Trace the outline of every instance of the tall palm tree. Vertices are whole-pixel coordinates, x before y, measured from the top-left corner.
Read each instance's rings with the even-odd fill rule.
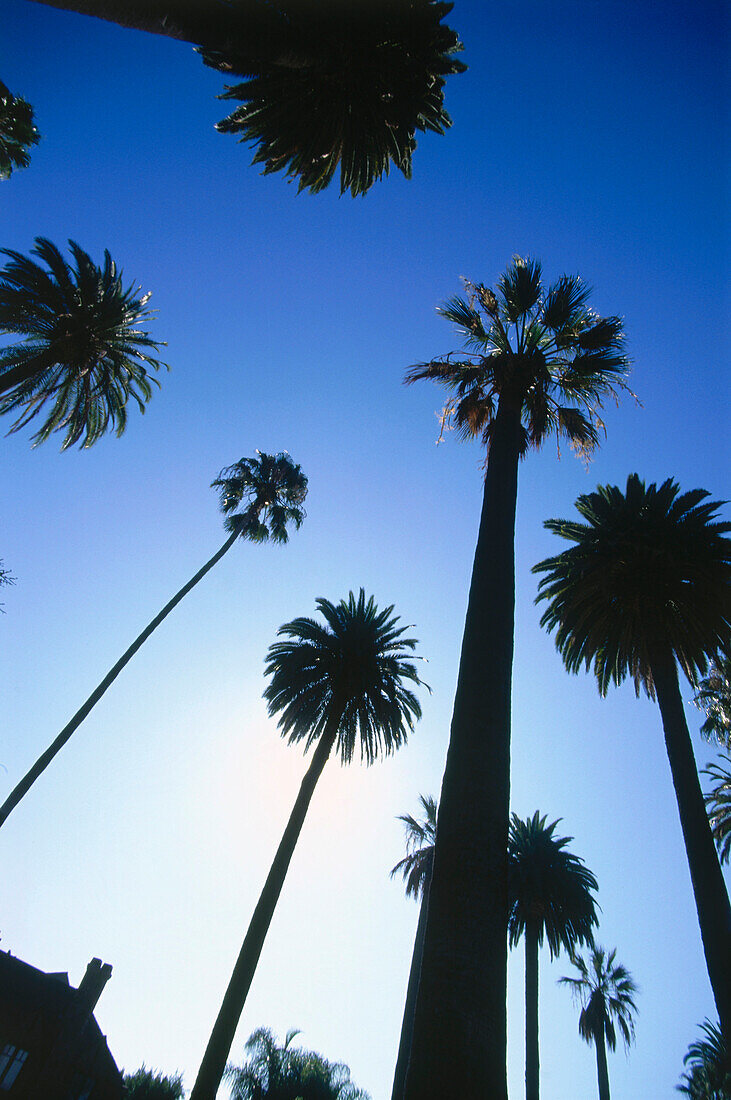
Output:
[[[506,1100],[507,848],[509,817],[510,715],[514,620],[514,534],[519,459],[553,432],[587,456],[599,442],[601,402],[623,390],[629,362],[623,353],[622,321],[616,317],[601,318],[588,307],[590,291],[577,276],[564,276],[545,289],[538,261],[516,257],[493,289],[468,283],[468,298],[453,297],[438,312],[458,326],[466,350],[411,368],[406,382],[432,378],[450,391],[442,422],[466,438],[479,437],[488,451],[482,510],[470,588],[446,768],[443,781],[425,946],[406,1094],[408,1100],[430,1097]]]
[[[9,431],[15,432],[33,420],[43,410],[47,417],[32,438],[39,444],[56,431],[65,432],[61,450],[80,442],[86,448],[96,443],[110,427],[119,437],[127,426],[126,402],[134,400],[142,413],[152,394],[152,384],[160,384],[149,372],[165,365],[149,353],[162,346],[138,326],[152,315],[146,307],[150,294],[139,296],[139,288],[122,286],[122,274],[106,250],[103,267],[98,267],[74,240],[69,242],[73,265],[67,263],[56,246],[39,236],[32,251],[46,266],[10,249],[1,252],[11,260],[0,274],[0,332],[23,336],[22,341],[0,348],[0,414],[23,411]]]
[[[579,1034],[589,1044],[594,1044],[596,1050],[599,1094],[599,1100],[610,1100],[606,1044],[612,1052],[616,1049],[617,1027],[627,1048],[634,1039],[634,1017],[637,1011],[634,999],[637,988],[628,970],[615,962],[616,948],[607,953],[602,947],[594,947],[587,963],[581,955],[574,955],[571,960],[579,973],[579,977],[562,977],[559,982],[568,986],[574,996],[582,1005],[579,1021]]]
[[[368,1094],[351,1083],[349,1066],[342,1063],[332,1063],[317,1053],[292,1047],[293,1040],[300,1032],[290,1029],[281,1047],[270,1029],[260,1028],[254,1031],[246,1043],[247,1062],[243,1066],[227,1065],[223,1078],[231,1084],[231,1100],[369,1100]]]
[[[564,849],[573,838],[553,836],[559,821],[546,826],[546,818],[537,811],[523,822],[515,813],[511,815],[508,845],[509,939],[512,948],[525,936],[526,1100],[539,1100],[538,986],[539,982],[538,950],[545,936],[553,959],[563,947],[572,956],[578,944],[593,944],[592,928],[598,923],[595,900],[592,894],[598,888],[596,879],[580,859]]]
[[[678,664],[692,685],[706,669],[707,659],[729,645],[731,630],[731,540],[725,536],[731,524],[717,520],[718,503],[708,500],[708,493],[700,489],[682,493],[674,480],[646,486],[635,473],[628,477],[625,493],[617,486],[604,486],[577,499],[576,506],[585,523],[556,519],[546,521],[545,527],[575,545],[533,567],[542,574],[537,601],[548,601],[540,622],[555,634],[556,645],[570,673],[592,665],[601,695],[631,674],[638,695],[643,690],[659,704],[710,981],[724,1033],[728,1036],[731,1023],[731,907],[709,828],[679,686]]]
[[[27,167],[30,162],[30,154],[27,148],[40,142],[40,135],[34,123],[34,114],[32,106],[20,96],[14,96],[0,80],[0,181],[9,179],[14,169]]]
[[[721,653],[716,660],[712,661],[707,676],[700,681],[695,697],[696,705],[706,713],[706,719],[700,729],[702,736],[710,741],[715,741],[731,750],[731,657],[726,653]]]
[[[682,1083],[676,1087],[678,1091],[688,1096],[693,1100],[727,1100],[731,1095],[731,1052],[718,1026],[707,1019],[701,1026],[706,1038],[691,1043],[682,1062],[691,1069],[682,1075]]]
[[[703,773],[715,781],[715,786],[704,796],[712,834],[717,847],[721,864],[728,863],[731,857],[731,755],[722,754],[730,766],[725,768],[720,764],[710,764]]]
[[[0,826],[80,725],[129,661],[153,632],[176,606],[228,551],[238,539],[260,542],[270,540],[285,544],[288,540],[287,525],[292,524],[299,529],[305,516],[303,505],[307,490],[307,478],[285,452],[273,456],[257,451],[258,458],[244,458],[222,471],[212,484],[218,491],[228,537],[220,548],[190,580],[180,589],[138,636],[98,685],[72,718],[17,785],[0,808]]]
[[[281,170],[299,180],[299,188],[317,192],[328,185],[340,165],[340,190],[361,195],[394,164],[409,178],[416,131],[443,132],[452,124],[442,102],[446,75],[463,72],[466,66],[453,56],[463,48],[456,33],[442,22],[454,5],[436,0],[372,0],[356,4],[335,0],[239,0],[233,3],[193,0],[41,0],[54,6],[94,15],[128,26],[198,44],[205,63],[228,75],[243,77],[244,81],[226,89],[221,98],[239,100],[242,104],[216,128],[258,146],[253,162],[263,164],[265,173]]]
[[[385,756],[401,746],[422,710],[408,683],[422,683],[409,656],[417,642],[405,636],[391,605],[379,611],[372,596],[367,601],[363,588],[356,599],[351,591],[348,599],[334,605],[322,597],[316,601],[325,625],[311,618],[299,618],[283,625],[278,633],[286,639],[271,645],[266,660],[266,672],[271,678],[264,693],[270,715],[279,715],[278,726],[289,744],[303,742],[305,751],[313,747],[313,755],[248,929],[202,1061],[190,1100],[214,1100],[281,889],[317,782],[333,749],[345,764],[350,763],[359,744],[361,757],[370,765],[382,752]]]
[[[406,895],[420,900],[420,909],[410,971],[392,1092],[392,1100],[402,1100],[412,1039],[414,1013],[422,960],[428,904],[428,891],[432,872],[437,816],[437,804],[433,797],[420,795],[422,815],[419,820],[408,814],[398,816],[405,826],[407,855],[394,866],[390,875],[402,874],[406,887]]]

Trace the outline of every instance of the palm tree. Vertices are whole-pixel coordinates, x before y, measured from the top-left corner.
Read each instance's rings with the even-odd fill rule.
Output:
[[[56,431],[65,432],[62,451],[80,441],[85,448],[95,444],[110,427],[120,436],[127,425],[126,403],[133,398],[142,413],[152,394],[152,384],[160,384],[148,371],[165,365],[148,353],[162,346],[137,326],[152,315],[146,307],[150,294],[139,296],[139,288],[123,287],[121,274],[107,250],[102,269],[72,240],[69,244],[74,264],[69,266],[56,246],[40,236],[31,252],[41,259],[46,267],[12,250],[1,250],[11,260],[0,275],[0,332],[21,335],[23,340],[0,349],[0,414],[24,410],[9,431],[18,431],[45,409],[46,419],[32,438],[39,444]]]
[[[231,1100],[369,1100],[368,1094],[351,1083],[349,1066],[341,1063],[332,1063],[317,1053],[291,1047],[292,1042],[299,1032],[290,1029],[281,1047],[270,1029],[260,1028],[253,1032],[244,1047],[249,1057],[244,1066],[227,1065],[223,1078],[232,1084]]]
[[[336,0],[239,0],[235,3],[203,3],[184,0],[42,0],[47,3],[197,44],[205,63],[226,74],[245,78],[243,82],[227,88],[221,97],[242,102],[216,129],[236,134],[257,146],[254,162],[263,164],[265,173],[281,170],[299,180],[299,188],[317,192],[328,185],[340,165],[340,192],[363,193],[394,164],[409,178],[416,131],[444,132],[452,123],[442,103],[446,76],[466,69],[453,55],[463,48],[455,31],[441,23],[454,5],[436,0],[373,0],[355,5]]]
[[[676,1087],[678,1091],[688,1096],[693,1100],[727,1100],[731,1095],[731,1054],[719,1027],[707,1019],[701,1026],[707,1038],[698,1040],[690,1045],[683,1061],[684,1065],[690,1065],[690,1071],[683,1074],[681,1084]]]
[[[420,899],[420,909],[410,971],[392,1092],[392,1100],[402,1100],[412,1039],[414,1013],[422,960],[428,903],[428,893],[432,870],[437,817],[437,804],[433,797],[420,795],[422,814],[420,821],[409,814],[398,816],[405,826],[407,855],[394,866],[390,876],[401,873],[406,886],[406,896]]]
[[[125,1100],[184,1100],[185,1092],[181,1075],[166,1076],[154,1070],[148,1070],[144,1064],[132,1074],[125,1074],[123,1079]]]
[[[696,705],[706,713],[706,719],[700,729],[702,736],[710,741],[715,741],[731,750],[731,656],[722,652],[717,659],[712,662],[707,676],[700,681],[695,697]]]
[[[34,114],[32,106],[21,97],[13,95],[0,80],[0,181],[9,179],[14,169],[28,167],[30,160],[29,147],[40,142],[40,135],[34,123]]]
[[[15,579],[10,570],[4,567],[3,559],[0,559],[0,587],[13,585],[15,583]],[[0,610],[4,612],[4,607],[0,603]]]
[[[731,910],[704,805],[678,681],[678,664],[692,685],[706,669],[707,659],[728,645],[731,628],[731,540],[725,537],[731,525],[717,520],[718,503],[707,500],[708,492],[698,489],[682,494],[673,479],[646,487],[636,474],[629,475],[625,493],[617,486],[603,486],[577,500],[576,506],[585,523],[551,519],[544,526],[575,545],[533,567],[542,574],[538,599],[549,602],[540,623],[555,633],[556,645],[569,672],[593,666],[601,695],[631,674],[638,695],[642,689],[659,704],[710,981],[724,1034],[731,1025]]]
[[[510,715],[514,620],[514,533],[519,459],[553,432],[587,456],[598,443],[602,402],[624,388],[628,367],[619,317],[600,318],[587,304],[590,292],[576,276],[564,276],[545,290],[538,261],[516,257],[493,289],[468,283],[468,298],[454,297],[438,311],[460,330],[467,349],[411,368],[406,382],[433,378],[451,392],[442,419],[463,438],[479,437],[488,452],[481,519],[471,582],[446,768],[443,781],[425,946],[406,1094],[408,1100],[423,1100],[428,1096],[506,1100],[507,847],[509,818]]]
[[[710,764],[703,773],[715,781],[716,785],[704,796],[712,834],[717,847],[721,864],[728,863],[731,856],[731,766],[726,768],[719,764]],[[731,756],[723,754],[727,762],[731,765]]]
[[[538,950],[546,936],[552,960],[563,948],[572,956],[578,943],[593,945],[592,928],[598,923],[595,900],[591,893],[598,888],[595,877],[584,865],[582,860],[564,849],[573,838],[553,836],[559,821],[546,826],[546,816],[540,817],[538,811],[524,821],[512,813],[508,843],[509,941],[511,947],[515,947],[523,935],[525,939],[526,1100],[539,1100],[538,989]]]
[[[399,627],[391,605],[379,612],[372,596],[367,601],[362,588],[356,601],[353,593],[336,605],[321,597],[316,603],[326,625],[310,618],[299,618],[283,625],[278,633],[286,639],[271,645],[266,660],[266,672],[271,678],[264,693],[270,715],[279,715],[278,726],[289,744],[303,742],[305,750],[315,749],[247,932],[202,1061],[190,1100],[214,1100],[280,892],[317,782],[333,749],[345,764],[350,763],[359,743],[361,757],[370,765],[382,752],[385,756],[401,746],[421,713],[420,703],[404,682],[421,683],[414,664],[406,657],[417,643],[404,635],[407,627]]]
[[[616,1049],[616,1031],[618,1027],[627,1049],[634,1039],[634,1017],[637,1011],[634,999],[637,988],[628,970],[615,962],[616,948],[607,954],[602,947],[594,947],[587,963],[581,955],[574,955],[571,960],[579,972],[579,977],[563,977],[558,981],[568,986],[575,997],[582,1005],[579,1021],[579,1034],[589,1044],[594,1044],[596,1050],[599,1093],[599,1100],[610,1100],[609,1082],[605,1041],[611,1051]]]
[[[17,785],[0,808],[0,826],[80,725],[129,661],[153,632],[176,606],[227,552],[238,539],[260,542],[270,540],[285,544],[288,540],[287,526],[291,523],[298,529],[306,516],[302,506],[307,492],[307,478],[285,452],[273,456],[257,451],[258,458],[243,458],[232,466],[224,469],[211,485],[219,491],[220,506],[225,516],[224,525],[229,534],[222,546],[206,563],[172,598],[138,636],[94,690],[81,707]]]

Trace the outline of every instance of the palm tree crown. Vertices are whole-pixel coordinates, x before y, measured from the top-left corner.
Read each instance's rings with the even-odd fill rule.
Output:
[[[718,849],[720,863],[728,863],[731,857],[731,757],[725,753],[725,759],[730,766],[725,768],[720,764],[711,764],[704,770],[704,774],[715,781],[715,784],[705,796],[706,807],[714,840]]]
[[[714,740],[731,750],[731,657],[722,652],[711,664],[708,675],[700,681],[694,700],[700,709],[705,710],[706,718],[700,729],[702,736],[708,740]]]
[[[76,242],[69,242],[74,265],[67,264],[57,247],[45,238],[37,238],[32,251],[47,267],[13,250],[2,250],[10,259],[0,278],[0,333],[17,333],[25,340],[0,349],[0,414],[23,409],[10,431],[20,430],[46,408],[46,419],[33,437],[36,444],[47,439],[53,431],[65,432],[62,450],[79,442],[89,448],[111,427],[119,437],[127,425],[127,400],[134,400],[142,413],[157,381],[149,372],[165,365],[149,353],[162,346],[137,326],[152,315],[146,307],[150,294],[139,296],[139,288],[123,287],[122,274],[106,250],[103,267],[98,267]]]
[[[682,1075],[682,1083],[676,1087],[678,1092],[685,1094],[693,1100],[727,1100],[731,1094],[731,1053],[719,1026],[706,1019],[701,1027],[706,1037],[691,1043],[683,1060],[684,1066],[689,1066],[689,1070]]]
[[[12,95],[6,86],[0,80],[0,181],[9,179],[14,168],[23,168],[28,166],[30,162],[28,147],[37,144],[40,140],[40,135],[34,123],[34,114],[32,106],[21,97]]]
[[[294,1028],[287,1033],[284,1043],[280,1046],[270,1028],[256,1029],[244,1045],[248,1060],[244,1066],[227,1065],[224,1077],[231,1085],[231,1100],[369,1100],[369,1096],[350,1081],[350,1068],[342,1063],[332,1063],[315,1052],[292,1047],[292,1042],[300,1032]]]
[[[529,926],[536,933],[539,945],[543,943],[544,933],[553,959],[562,948],[572,952],[577,943],[593,943],[592,928],[598,923],[595,900],[591,893],[598,889],[597,880],[581,859],[566,851],[565,846],[574,838],[553,836],[558,820],[546,827],[546,816],[540,817],[538,811],[524,821],[515,814],[511,815],[508,848],[509,936],[511,948],[515,946]]]
[[[422,819],[418,820],[411,814],[399,815],[399,819],[405,826],[407,854],[392,868],[391,875],[401,874],[406,885],[406,896],[417,898],[422,896],[431,876],[436,836],[437,804],[433,797],[420,795],[420,801],[423,813]]]
[[[298,530],[305,517],[303,505],[307,492],[308,482],[299,465],[294,463],[286,452],[271,455],[257,451],[257,458],[242,458],[236,463],[222,470],[211,485],[219,491],[220,507],[226,518],[224,525],[229,532],[255,542],[272,541],[282,543],[288,542],[287,524],[293,524]]]
[[[341,0],[288,0],[248,13],[240,45],[230,49],[201,48],[204,63],[226,74],[245,77],[244,83],[228,86],[220,98],[240,101],[240,105],[216,127],[258,147],[252,163],[264,165],[264,174],[280,170],[299,180],[298,190],[317,192],[328,186],[340,165],[340,192],[363,193],[394,164],[409,178],[416,131],[444,132],[452,123],[442,104],[445,76],[464,71],[466,66],[453,56],[463,48],[456,33],[441,22],[454,5],[433,0],[371,0],[367,3],[342,5]]]
[[[541,264],[535,259],[515,257],[493,290],[467,281],[468,298],[455,296],[437,310],[456,325],[465,342],[465,350],[412,367],[406,377],[407,384],[427,377],[441,383],[452,393],[442,413],[442,428],[454,427],[462,438],[479,437],[488,449],[494,434],[498,401],[501,397],[518,407],[521,414],[521,454],[540,445],[550,432],[566,438],[580,454],[589,455],[598,444],[599,412],[606,397],[627,388],[623,380],[629,371],[629,361],[622,351],[624,343],[622,319],[615,317],[602,318],[587,306],[590,290],[578,276],[563,276],[544,291]]]
[[[637,988],[628,970],[622,965],[615,962],[616,948],[607,953],[603,947],[594,947],[587,962],[581,955],[574,955],[571,960],[579,973],[579,977],[561,977],[558,982],[569,987],[573,995],[582,1005],[579,1021],[579,1034],[589,1044],[605,1039],[611,1051],[616,1049],[617,1027],[626,1047],[632,1043],[635,1034],[634,1019],[637,1009],[634,1000]]]
[[[724,536],[731,524],[716,520],[719,503],[707,500],[708,492],[698,489],[681,494],[677,483],[669,478],[658,488],[654,483],[646,487],[636,474],[629,475],[625,494],[617,486],[600,486],[596,492],[580,496],[575,505],[586,523],[555,519],[545,521],[546,528],[577,545],[538,564],[533,569],[545,574],[540,583],[538,600],[549,601],[540,623],[555,632],[556,645],[569,672],[593,665],[600,692],[605,694],[611,681],[618,685],[631,674],[638,695],[642,686],[654,698],[652,659],[669,648],[691,683],[707,668],[707,656],[723,648],[731,630],[731,541]]]
[[[351,761],[358,741],[362,759],[371,764],[382,751],[386,756],[405,742],[407,734],[421,714],[420,702],[403,681],[421,684],[415,665],[405,657],[417,645],[414,638],[403,637],[408,627],[397,627],[392,605],[379,611],[372,596],[367,601],[362,588],[356,600],[352,592],[336,605],[321,597],[315,602],[326,624],[302,616],[282,626],[277,632],[288,639],[271,645],[266,660],[266,674],[272,677],[264,693],[270,715],[279,714],[278,725],[290,744],[304,739],[306,751],[324,732],[334,737],[334,746],[344,764]]]

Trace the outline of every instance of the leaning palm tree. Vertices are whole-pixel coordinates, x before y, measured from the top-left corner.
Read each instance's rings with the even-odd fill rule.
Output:
[[[515,947],[523,935],[525,940],[526,1100],[539,1100],[538,986],[539,980],[538,952],[545,935],[552,960],[563,948],[572,956],[578,944],[593,944],[592,928],[598,923],[593,893],[598,888],[596,879],[580,859],[564,849],[573,838],[553,836],[558,820],[546,826],[546,817],[536,813],[524,821],[512,813],[508,841],[509,943]]]
[[[0,80],[0,181],[9,179],[14,169],[27,167],[30,162],[30,154],[27,148],[40,142],[40,135],[34,123],[34,114],[32,106],[20,96],[14,96]]]
[[[250,1037],[245,1046],[248,1061],[242,1066],[228,1065],[223,1077],[231,1086],[230,1100],[369,1100],[368,1094],[354,1085],[351,1080],[349,1067],[342,1063],[332,1063],[316,1052],[304,1050],[291,1045],[299,1031],[290,1029],[281,1047],[270,1029],[258,1028]]]
[[[612,1052],[616,1049],[617,1027],[627,1048],[634,1039],[634,1017],[637,1011],[634,999],[637,988],[628,970],[622,965],[615,963],[616,949],[608,953],[600,946],[591,951],[588,962],[579,955],[572,956],[572,961],[579,973],[579,977],[562,977],[559,982],[568,986],[574,996],[582,1005],[579,1021],[579,1033],[586,1042],[595,1046],[597,1062],[599,1100],[610,1100],[606,1045]]]
[[[340,190],[361,195],[393,165],[409,178],[416,131],[442,133],[452,124],[442,102],[446,75],[463,72],[466,66],[453,56],[463,48],[456,33],[442,22],[454,5],[436,0],[371,0],[356,4],[333,0],[235,0],[231,3],[192,0],[42,0],[55,6],[95,15],[124,25],[198,44],[206,64],[244,81],[228,87],[221,97],[242,102],[216,129],[257,145],[254,163],[264,164],[264,173],[280,171],[299,180],[299,188],[317,192],[327,186],[340,166]]]
[[[544,526],[575,545],[533,567],[542,574],[537,601],[548,601],[540,623],[555,633],[556,645],[569,672],[593,666],[600,694],[631,675],[638,696],[642,689],[659,704],[710,981],[723,1030],[728,1037],[731,1020],[731,907],[707,819],[679,685],[678,664],[692,685],[706,669],[708,658],[729,645],[731,630],[731,540],[725,536],[731,524],[717,520],[718,503],[708,500],[708,493],[700,488],[683,494],[674,480],[646,486],[635,473],[628,477],[625,493],[617,486],[604,486],[577,499],[576,506],[585,523],[551,518]]]
[[[273,455],[257,452],[258,458],[243,458],[232,466],[224,469],[212,484],[218,491],[228,537],[220,548],[190,580],[180,589],[138,636],[94,690],[88,698],[14,789],[0,808],[0,826],[80,725],[126,665],[147,639],[184,597],[201,580],[238,540],[288,542],[288,524],[300,527],[305,515],[303,505],[307,490],[307,478],[286,453]]]
[[[410,814],[398,816],[405,828],[407,855],[394,866],[390,875],[401,874],[405,883],[407,897],[420,898],[420,908],[408,984],[392,1092],[392,1100],[402,1100],[412,1039],[414,1013],[422,960],[428,903],[428,893],[432,870],[437,817],[437,804],[433,797],[420,795],[422,814],[418,820]]]
[[[715,741],[731,750],[731,657],[725,652],[712,662],[707,676],[700,681],[695,697],[695,704],[706,713],[706,718],[700,729],[702,736],[709,741]]]
[[[9,431],[17,432],[43,412],[46,418],[32,437],[37,445],[56,431],[64,433],[62,451],[78,442],[89,448],[111,428],[120,436],[127,424],[127,403],[132,399],[143,413],[158,380],[148,372],[166,366],[149,353],[162,346],[138,326],[152,315],[146,307],[150,294],[139,295],[139,288],[123,287],[122,274],[107,251],[101,268],[73,241],[68,241],[74,264],[68,264],[56,246],[40,236],[31,251],[45,266],[13,250],[1,250],[11,260],[0,274],[0,333],[22,336],[22,341],[0,348],[0,414],[22,411]]]
[[[466,349],[412,368],[405,380],[434,379],[450,392],[443,416],[443,427],[454,427],[462,438],[478,438],[488,451],[482,511],[469,595],[447,761],[440,798],[440,810],[423,961],[406,1095],[409,1100],[422,1100],[429,1095],[462,1100],[470,1096],[506,1100],[507,878],[511,688],[515,600],[514,537],[519,459],[554,433],[586,457],[598,446],[601,403],[623,391],[629,362],[623,353],[623,327],[619,317],[601,317],[588,306],[590,291],[577,276],[564,276],[545,289],[538,261],[516,257],[493,289],[468,283],[468,298],[455,297],[438,310],[457,326]]]
[[[731,1051],[722,1034],[720,1028],[709,1020],[705,1020],[701,1026],[706,1038],[697,1040],[690,1045],[682,1063],[690,1068],[682,1076],[682,1083],[675,1088],[693,1100],[728,1100],[731,1095]]]
[[[717,847],[721,864],[728,863],[731,857],[731,756],[723,754],[730,767],[724,767],[720,764],[711,764],[702,772],[716,783],[705,796],[706,807],[712,834]]]
[[[271,679],[264,693],[270,715],[279,715],[278,726],[289,744],[303,742],[305,751],[312,748],[313,754],[265,884],[251,920],[202,1061],[190,1100],[214,1100],[281,889],[317,782],[333,750],[344,764],[350,763],[359,744],[361,758],[369,764],[401,747],[422,710],[408,683],[421,683],[410,655],[417,642],[405,635],[406,627],[399,627],[391,605],[379,611],[372,596],[367,601],[362,588],[357,599],[351,594],[336,605],[321,597],[316,603],[325,623],[301,617],[283,625],[278,633],[286,639],[270,646],[265,669]]]

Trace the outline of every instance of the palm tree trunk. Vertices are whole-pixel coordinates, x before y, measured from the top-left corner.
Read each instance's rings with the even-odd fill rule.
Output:
[[[200,570],[172,598],[129,647],[47,749],[43,752],[20,782],[15,787],[0,809],[0,827],[4,824],[10,814],[100,699],[122,670],[147,639],[190,590],[200,581],[231,547],[238,537],[239,532],[234,532]]]
[[[510,776],[510,715],[514,620],[514,539],[520,430],[519,405],[501,395],[488,462],[480,526],[471,583],[446,767],[441,793],[425,942],[405,1100],[506,1100],[507,888],[507,854]]]
[[[539,948],[537,930],[527,923],[525,931],[525,995],[526,1061],[525,1079],[526,1083],[526,1100],[539,1100],[539,1018],[538,1014],[539,994]]]
[[[313,60],[311,41],[305,48],[298,42],[296,34],[289,39],[289,20],[282,17],[279,6],[270,4],[267,0],[240,0],[235,4],[219,0],[35,0],[48,6],[96,17],[130,29],[161,35],[228,55],[298,67]],[[321,0],[287,0],[288,12],[315,6]]]
[[[673,780],[709,977],[723,1034],[729,1042],[731,1032],[731,908],[707,816],[679,687],[677,669],[674,658],[670,655],[656,655],[650,662],[653,678],[662,717],[666,746]]]
[[[610,1095],[608,1069],[606,1050],[603,1027],[601,1033],[594,1036],[596,1052],[599,1095],[599,1100],[610,1100]]]
[[[391,1100],[403,1100],[407,1070],[411,1048],[415,1008],[420,976],[425,937],[429,889],[427,884],[422,894],[407,991]]]
[[[215,1100],[236,1031],[291,859],[317,782],[327,761],[336,735],[326,731],[321,737],[305,776],[261,894],[257,903],[204,1054],[189,1100]]]

